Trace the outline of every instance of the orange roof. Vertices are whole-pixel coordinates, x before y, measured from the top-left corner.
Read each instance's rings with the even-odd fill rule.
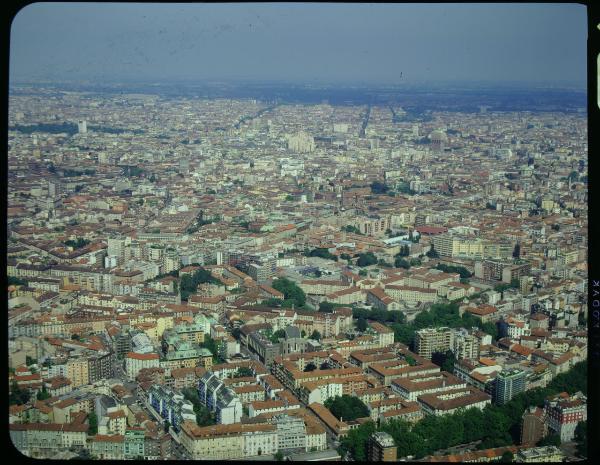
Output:
[[[497,365],[497,362],[494,360],[489,358],[481,357],[479,361],[482,364],[488,366],[492,366]]]
[[[156,353],[142,354],[133,352],[129,352],[126,356],[127,358],[139,360],[158,360],[160,356]]]

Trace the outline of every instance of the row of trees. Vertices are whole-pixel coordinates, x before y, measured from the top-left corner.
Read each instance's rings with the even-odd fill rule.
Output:
[[[478,449],[498,447],[518,443],[520,439],[520,429],[522,414],[530,406],[542,406],[546,397],[564,391],[571,393],[578,391],[587,392],[587,363],[581,362],[566,373],[559,375],[545,388],[534,389],[520,394],[502,406],[488,405],[482,410],[474,408],[459,411],[450,415],[438,416],[428,416],[414,426],[402,420],[392,420],[379,426],[372,422],[365,423],[358,428],[350,431],[348,435],[342,439],[338,450],[343,457],[348,452],[356,461],[366,460],[367,443],[371,434],[376,431],[385,431],[392,436],[398,448],[397,457],[413,455],[418,459],[437,451],[458,445],[479,441]],[[585,455],[587,448],[587,425],[579,425],[576,437],[580,445],[581,454]],[[556,441],[550,437],[547,442]]]
[[[84,175],[90,176],[94,176],[97,172],[93,169],[78,170],[70,169],[64,169],[63,172],[63,176],[66,177],[76,177]]]
[[[420,329],[431,327],[439,327],[446,326],[452,328],[464,327],[468,328],[473,327],[477,327],[489,334],[496,340],[498,336],[498,330],[495,324],[491,323],[482,323],[480,320],[465,312],[461,317],[459,314],[459,309],[457,303],[442,304],[444,303],[438,303],[432,305],[428,310],[420,313],[416,316],[413,322],[407,324],[401,321],[388,325],[395,331],[395,341],[404,343],[409,346],[413,344],[415,332]]]
[[[17,286],[27,286],[28,284],[28,282],[27,281],[13,276],[9,276],[8,279],[8,286],[14,285]]]
[[[304,253],[305,256],[314,257],[318,257],[335,261],[338,261],[338,257],[335,255],[330,253],[327,248],[315,248],[314,250],[308,251]]]
[[[404,323],[406,320],[404,313],[400,311],[389,311],[378,309],[357,308],[352,309],[353,318],[359,319],[362,318],[370,320],[374,320],[379,322],[383,324],[388,323]]]
[[[472,275],[472,273],[468,271],[465,267],[447,265],[439,263],[436,265],[436,269],[440,270],[447,273],[458,273],[462,279],[466,278],[470,278]]]
[[[75,249],[79,249],[84,247],[90,243],[90,241],[80,237],[79,237],[75,240],[68,240],[64,242],[64,244]]]

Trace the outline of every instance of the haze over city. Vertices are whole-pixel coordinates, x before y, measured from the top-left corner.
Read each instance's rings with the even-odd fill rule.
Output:
[[[7,168],[8,423],[13,455],[50,460],[198,460],[394,462],[573,462],[592,459],[598,441],[588,444],[588,136],[585,7],[571,4],[194,4],[40,3],[27,6],[15,17],[11,28]]]
[[[152,4],[38,3],[27,6],[14,18],[11,30],[10,80],[45,79],[89,80],[230,79],[386,83],[438,81],[546,82],[584,85],[586,78],[586,51],[587,23],[585,6],[575,4],[259,4]]]

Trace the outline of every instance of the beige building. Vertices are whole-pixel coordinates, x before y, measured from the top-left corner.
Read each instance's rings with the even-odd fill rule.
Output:
[[[152,368],[159,367],[160,362],[159,359],[159,355],[155,353],[141,354],[133,352],[129,352],[125,357],[125,370],[127,375],[130,380],[134,380],[137,376],[140,370],[144,368]]]
[[[73,446],[85,447],[88,427],[88,425],[59,424],[29,423],[27,424],[13,424],[9,425],[11,440],[17,449],[27,456],[35,458],[49,458],[61,451],[67,450]]]
[[[73,359],[69,359],[66,364],[66,372],[67,378],[71,380],[72,386],[74,388],[89,384],[89,379],[88,360],[84,358],[77,358]]]
[[[415,344],[416,352],[418,355],[427,359],[431,359],[432,354],[435,352],[444,352],[451,349],[453,341],[453,332],[450,328],[443,327],[439,328],[427,328],[417,331],[415,335]]]
[[[217,425],[205,427],[199,427],[192,422],[186,420],[182,425],[180,437],[183,446],[194,460],[216,460],[235,459],[272,454],[277,451],[277,435],[275,425],[261,424],[244,424],[238,423],[227,425]]]

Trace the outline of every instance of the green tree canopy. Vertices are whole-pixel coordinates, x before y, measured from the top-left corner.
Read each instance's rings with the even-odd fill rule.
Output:
[[[296,307],[304,307],[306,300],[306,296],[304,292],[300,287],[290,280],[286,278],[279,278],[274,280],[272,286],[275,289],[283,293],[286,300],[292,301]]]
[[[343,395],[327,399],[323,405],[328,408],[335,417],[344,421],[349,421],[354,420],[357,418],[369,417],[369,411],[366,405],[361,400],[356,397],[347,395]]]
[[[247,367],[239,367],[236,371],[233,376],[234,378],[247,377],[252,377],[255,375],[254,374],[253,370]]]
[[[557,434],[549,434],[538,442],[537,445],[540,446],[553,446],[560,447],[561,443],[561,439],[559,435]]]
[[[98,430],[98,421],[96,413],[93,411],[88,414],[88,421],[89,427],[88,434],[91,435],[96,435]]]
[[[329,252],[327,248],[317,248],[307,253],[307,256],[314,257],[318,257],[335,261],[338,261],[338,257],[335,255]]]
[[[312,334],[309,337],[309,339],[311,339],[315,340],[320,341],[321,337],[320,331],[314,330]]]
[[[359,257],[357,261],[357,266],[362,267],[373,265],[378,263],[378,261],[375,255],[371,252],[366,252],[368,253],[363,253],[359,254]]]
[[[360,317],[356,322],[356,327],[359,331],[363,332],[367,329],[368,325],[366,320],[364,317]]]

